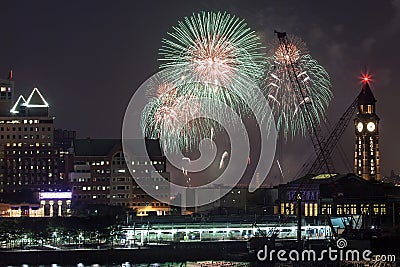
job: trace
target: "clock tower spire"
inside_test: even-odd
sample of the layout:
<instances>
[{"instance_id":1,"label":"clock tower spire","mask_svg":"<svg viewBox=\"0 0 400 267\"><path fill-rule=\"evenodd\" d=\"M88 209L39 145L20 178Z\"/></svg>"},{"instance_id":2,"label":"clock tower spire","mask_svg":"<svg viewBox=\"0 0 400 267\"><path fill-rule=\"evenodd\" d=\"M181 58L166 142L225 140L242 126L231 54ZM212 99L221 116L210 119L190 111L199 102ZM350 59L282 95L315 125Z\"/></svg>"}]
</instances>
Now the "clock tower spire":
<instances>
[{"instance_id":1,"label":"clock tower spire","mask_svg":"<svg viewBox=\"0 0 400 267\"><path fill-rule=\"evenodd\" d=\"M363 86L357 100L358 112L355 121L355 147L354 170L357 175L368 181L381 181L380 166L379 137L379 118L375 112L375 108L376 100L370 88L368 75L363 78Z\"/></svg>"}]
</instances>

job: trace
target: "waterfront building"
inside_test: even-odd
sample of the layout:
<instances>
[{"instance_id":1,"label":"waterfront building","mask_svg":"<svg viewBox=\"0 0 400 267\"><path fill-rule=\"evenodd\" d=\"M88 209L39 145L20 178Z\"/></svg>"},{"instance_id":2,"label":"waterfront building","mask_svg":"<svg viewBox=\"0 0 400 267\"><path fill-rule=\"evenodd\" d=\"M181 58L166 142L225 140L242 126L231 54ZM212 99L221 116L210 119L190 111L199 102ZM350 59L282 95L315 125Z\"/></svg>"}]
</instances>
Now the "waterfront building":
<instances>
[{"instance_id":1,"label":"waterfront building","mask_svg":"<svg viewBox=\"0 0 400 267\"><path fill-rule=\"evenodd\" d=\"M377 184L366 180L354 174L331 174L307 175L286 184L279 185L278 193L279 195L279 211L281 215L292 216L297 215L296 202L297 193L301 195L302 215L310 222L315 223L326 220L325 213L331 217L345 217L359 215L364 217L364 223L367 219L370 224L380 224L384 218L388 217L388 207L392 207L386 194L388 185L381 183Z\"/></svg>"},{"instance_id":2,"label":"waterfront building","mask_svg":"<svg viewBox=\"0 0 400 267\"><path fill-rule=\"evenodd\" d=\"M380 118L376 115L376 100L371 90L368 77L363 80L363 86L356 100L357 115L354 121L355 130L354 173L344 174L309 174L288 183L279 185L278 192L279 214L285 216L297 216L297 204L296 197L301 195L301 214L309 223L322 223L326 220L327 216L334 219L339 218L343 221L351 221L359 227L364 226L375 226L385 224L395 225L399 220L397 212L400 208L400 188L394 184L382 182L380 170L379 125Z\"/></svg>"},{"instance_id":3,"label":"waterfront building","mask_svg":"<svg viewBox=\"0 0 400 267\"><path fill-rule=\"evenodd\" d=\"M12 201L8 201L8 203L0 203L0 216L5 217L62 217L71 216L71 191L59 192L49 191L51 192L37 192L34 197L34 199L29 200L26 198L20 201L16 200Z\"/></svg>"}]
</instances>

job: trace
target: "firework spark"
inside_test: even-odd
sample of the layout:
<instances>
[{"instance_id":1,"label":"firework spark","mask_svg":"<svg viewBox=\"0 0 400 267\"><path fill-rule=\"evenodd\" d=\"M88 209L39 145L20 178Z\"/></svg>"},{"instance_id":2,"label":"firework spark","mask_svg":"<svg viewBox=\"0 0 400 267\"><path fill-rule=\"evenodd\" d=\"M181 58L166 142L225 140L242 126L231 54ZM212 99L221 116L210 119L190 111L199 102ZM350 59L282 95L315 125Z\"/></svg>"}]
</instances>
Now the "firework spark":
<instances>
[{"instance_id":1,"label":"firework spark","mask_svg":"<svg viewBox=\"0 0 400 267\"><path fill-rule=\"evenodd\" d=\"M160 51L162 73L149 90L150 101L143 112L142 119L142 129L146 137L160 138L166 149L173 150L193 147L202 139L209 138L213 139L220 129L219 125L216 121L230 122L230 114L228 110L221 112L220 104L214 104L222 102L240 114L248 113L249 99L253 98L251 91L263 74L265 61L265 57L261 50L259 37L250 29L244 21L226 13L203 12L185 18L169 33L167 39L163 39ZM204 114L212 114L214 119L204 118ZM197 101L200 99L209 99L215 101ZM199 113L203 114L201 118L195 118Z\"/></svg>"},{"instance_id":2,"label":"firework spark","mask_svg":"<svg viewBox=\"0 0 400 267\"><path fill-rule=\"evenodd\" d=\"M294 36L288 36L289 42L285 45L281 44L277 41L272 43L268 60L265 82L264 87L270 105L275 115L277 129L283 131L285 139L289 135L294 136L299 133L305 136L307 129L306 120L303 113L299 111L306 105L308 111L314 122L319 123L332 97L331 86L329 75L321 65L308 54L305 44L301 39ZM296 82L296 77L300 84L300 88Z\"/></svg>"},{"instance_id":3,"label":"firework spark","mask_svg":"<svg viewBox=\"0 0 400 267\"><path fill-rule=\"evenodd\" d=\"M226 158L230 155L227 153L229 152L225 151L224 152L222 155L219 166L219 169L222 169L224 167Z\"/></svg>"},{"instance_id":4,"label":"firework spark","mask_svg":"<svg viewBox=\"0 0 400 267\"><path fill-rule=\"evenodd\" d=\"M309 52L308 51L304 42L299 38L295 36L290 36L290 42L286 45L280 43L275 38L274 41L270 47L270 51L269 52L270 54L274 54L276 60L280 63L281 63L285 64L290 66L291 62L295 63L299 61L301 57L301 56L305 55Z\"/></svg>"},{"instance_id":5,"label":"firework spark","mask_svg":"<svg viewBox=\"0 0 400 267\"><path fill-rule=\"evenodd\" d=\"M232 107L240 109L246 106L242 100L247 98L249 92L248 80L262 77L265 58L261 52L259 37L249 28L243 20L225 13L203 12L185 19L178 24L169 35L169 39L164 39L160 52L162 64L161 68L173 67L174 71L171 76L181 77L180 81L177 85L183 94L209 98L221 101ZM209 111L213 112L211 106Z\"/></svg>"},{"instance_id":6,"label":"firework spark","mask_svg":"<svg viewBox=\"0 0 400 267\"><path fill-rule=\"evenodd\" d=\"M185 149L189 149L196 145L203 138L208 137L207 135L215 125L210 122L203 119L198 119L201 106L196 97L189 95L184 95L178 96L176 88L169 83L163 84L153 87L153 92L148 92L149 95L156 95L157 97L151 98L149 102L143 110L141 124L143 135L149 138L160 138L163 146L171 151Z\"/></svg>"}]
</instances>

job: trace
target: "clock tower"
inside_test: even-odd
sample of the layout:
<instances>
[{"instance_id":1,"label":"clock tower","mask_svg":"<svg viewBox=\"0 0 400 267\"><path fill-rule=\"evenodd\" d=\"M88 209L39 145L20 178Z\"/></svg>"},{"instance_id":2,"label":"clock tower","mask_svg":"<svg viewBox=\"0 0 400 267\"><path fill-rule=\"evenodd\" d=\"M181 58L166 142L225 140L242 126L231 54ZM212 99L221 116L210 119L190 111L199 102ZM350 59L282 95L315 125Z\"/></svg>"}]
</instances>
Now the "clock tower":
<instances>
[{"instance_id":1,"label":"clock tower","mask_svg":"<svg viewBox=\"0 0 400 267\"><path fill-rule=\"evenodd\" d=\"M369 80L366 76L363 81L363 86L357 100L358 112L355 121L355 147L354 170L357 175L368 181L381 181L380 166L379 139L379 118L376 114L375 104L376 100L369 86Z\"/></svg>"}]
</instances>

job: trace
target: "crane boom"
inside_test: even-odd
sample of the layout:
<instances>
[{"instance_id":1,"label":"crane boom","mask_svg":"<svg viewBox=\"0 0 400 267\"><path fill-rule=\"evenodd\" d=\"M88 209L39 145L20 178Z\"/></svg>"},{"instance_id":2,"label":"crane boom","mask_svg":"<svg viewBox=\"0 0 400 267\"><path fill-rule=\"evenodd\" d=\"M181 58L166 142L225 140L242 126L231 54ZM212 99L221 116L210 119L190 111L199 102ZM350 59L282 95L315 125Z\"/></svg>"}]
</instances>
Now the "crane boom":
<instances>
[{"instance_id":1,"label":"crane boom","mask_svg":"<svg viewBox=\"0 0 400 267\"><path fill-rule=\"evenodd\" d=\"M324 166L318 158L322 158L322 150L325 155L332 155L333 150L336 146L349 123L354 114L357 106L358 96L347 109L344 113L340 118L333 129L327 137L323 139L322 144L322 148L317 154L317 156L310 168L308 172L310 174L318 174L322 170Z\"/></svg>"},{"instance_id":2,"label":"crane boom","mask_svg":"<svg viewBox=\"0 0 400 267\"><path fill-rule=\"evenodd\" d=\"M323 145L322 137L320 136L321 130L318 123L314 113L309 110L308 104L300 105L299 109L305 122L310 138L317 156L315 160L317 161L318 166L325 167L327 172L330 173L333 166L330 167L328 163L330 160L330 154L325 151ZM290 56L290 52L289 48L290 42L287 37L286 32L279 32L275 31L279 40L280 44L284 50L286 54L285 56L287 59L288 70L290 69L291 71L287 71L293 85L297 99L298 103L302 102L307 103L308 96L306 94L307 90L304 87L300 82L298 78L299 74L296 70L295 64Z\"/></svg>"}]
</instances>

